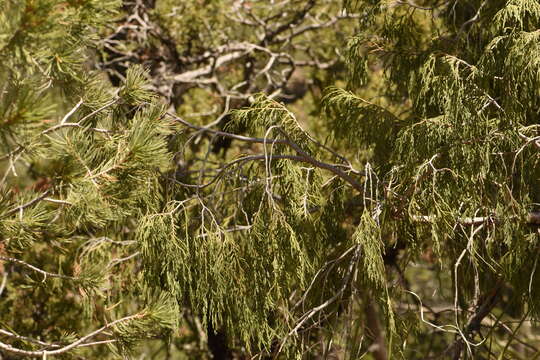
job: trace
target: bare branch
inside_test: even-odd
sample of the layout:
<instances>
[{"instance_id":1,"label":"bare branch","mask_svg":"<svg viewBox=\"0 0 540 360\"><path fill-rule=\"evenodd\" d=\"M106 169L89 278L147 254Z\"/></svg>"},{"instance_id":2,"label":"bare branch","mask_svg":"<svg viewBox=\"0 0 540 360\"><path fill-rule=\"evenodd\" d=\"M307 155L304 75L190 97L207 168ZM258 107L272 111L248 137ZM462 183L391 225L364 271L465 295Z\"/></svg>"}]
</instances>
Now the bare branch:
<instances>
[{"instance_id":1,"label":"bare branch","mask_svg":"<svg viewBox=\"0 0 540 360\"><path fill-rule=\"evenodd\" d=\"M277 353L279 354L283 348L286 342L289 337L295 335L305 322L312 318L315 315L330 305L343 296L343 293L346 289L349 284L350 279L357 265L360 254L361 248L358 244L357 246L348 267L346 275L345 275L342 287L337 291L335 295L320 305L313 308L300 317L294 328L281 340L279 348Z\"/></svg>"},{"instance_id":2,"label":"bare branch","mask_svg":"<svg viewBox=\"0 0 540 360\"><path fill-rule=\"evenodd\" d=\"M1 296L6 286L7 282L7 280L9 273L5 268L4 271L1 284L0 285L0 296Z\"/></svg>"},{"instance_id":3,"label":"bare branch","mask_svg":"<svg viewBox=\"0 0 540 360\"><path fill-rule=\"evenodd\" d=\"M51 191L50 189L49 189L36 198L33 199L28 202L13 209L4 214L6 215L4 216L9 216L17 212L19 212L46 198L47 196Z\"/></svg>"},{"instance_id":4,"label":"bare branch","mask_svg":"<svg viewBox=\"0 0 540 360\"><path fill-rule=\"evenodd\" d=\"M83 102L82 98L72 109L72 110L67 113L61 121L60 124L64 124L71 115L81 106Z\"/></svg>"},{"instance_id":5,"label":"bare branch","mask_svg":"<svg viewBox=\"0 0 540 360\"><path fill-rule=\"evenodd\" d=\"M297 144L290 140L285 132L279 128L280 133L288 138L286 140L263 138L253 138L210 129L194 125L171 113L167 113L167 114L183 124L194 129L207 131L213 134L234 139L248 142L268 144L283 144L288 146L297 152L298 156L286 155L272 155L268 158L277 158L281 157L304 162L311 164L319 168L327 170L333 173L351 185L355 189L361 193L363 190L363 186L351 176L345 172L339 169L339 166L322 162L315 159L300 148ZM198 185L191 185L191 187L201 188L210 185L213 181L202 186ZM260 157L255 157L251 160L257 160L261 159ZM237 162L237 161L228 164L227 167ZM183 185L188 186L188 184Z\"/></svg>"},{"instance_id":6,"label":"bare branch","mask_svg":"<svg viewBox=\"0 0 540 360\"><path fill-rule=\"evenodd\" d=\"M45 281L47 277L55 278L59 278L69 280L77 280L79 279L75 277L52 273L45 271L27 263L21 260L14 258L7 257L0 255L0 260L6 261L18 264L23 266L43 275L44 277L43 281Z\"/></svg>"},{"instance_id":7,"label":"bare branch","mask_svg":"<svg viewBox=\"0 0 540 360\"><path fill-rule=\"evenodd\" d=\"M472 226L477 225L488 223L495 224L500 223L501 220L496 218L495 216L487 216L485 217L471 217L457 218L456 222L462 225ZM540 225L540 212L530 212L527 216L526 223L530 225ZM420 222L429 223L434 222L436 218L434 216L424 215L416 215L412 217L413 221ZM512 215L511 218L517 218L517 215Z\"/></svg>"},{"instance_id":8,"label":"bare branch","mask_svg":"<svg viewBox=\"0 0 540 360\"><path fill-rule=\"evenodd\" d=\"M95 345L112 342L111 340L105 341L106 342L101 341L92 343L85 343L87 341L109 329L121 323L136 319L142 318L146 316L144 313L139 313L134 315L128 316L114 321L82 337L68 345L62 347L54 350L46 350L32 351L16 348L6 343L0 342L0 348L8 352L26 356L32 356L34 357L39 356L56 355L61 354L78 347Z\"/></svg>"},{"instance_id":9,"label":"bare branch","mask_svg":"<svg viewBox=\"0 0 540 360\"><path fill-rule=\"evenodd\" d=\"M50 348L57 348L61 347L60 345L47 343L39 340L24 336L19 335L8 331L3 329L0 329L0 334L3 335L20 340L33 343Z\"/></svg>"}]
</instances>

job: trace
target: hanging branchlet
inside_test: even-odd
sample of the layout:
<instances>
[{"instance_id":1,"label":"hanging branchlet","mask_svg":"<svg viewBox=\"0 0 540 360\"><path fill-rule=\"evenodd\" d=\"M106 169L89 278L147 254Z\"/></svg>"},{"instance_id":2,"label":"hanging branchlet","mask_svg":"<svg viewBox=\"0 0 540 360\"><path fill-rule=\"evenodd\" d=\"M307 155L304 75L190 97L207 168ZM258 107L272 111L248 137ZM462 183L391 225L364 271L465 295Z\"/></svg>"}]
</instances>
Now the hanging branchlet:
<instances>
[{"instance_id":1,"label":"hanging branchlet","mask_svg":"<svg viewBox=\"0 0 540 360\"><path fill-rule=\"evenodd\" d=\"M0 4L0 324L0 350L9 356L102 358L140 355L200 358L226 354L230 357L413 358L449 357L453 358L530 357L537 353L531 322L538 319L540 304L538 266L540 192L538 188L540 139L538 116L540 5L535 1L311 1L155 1L151 0L7 1Z\"/></svg>"}]
</instances>

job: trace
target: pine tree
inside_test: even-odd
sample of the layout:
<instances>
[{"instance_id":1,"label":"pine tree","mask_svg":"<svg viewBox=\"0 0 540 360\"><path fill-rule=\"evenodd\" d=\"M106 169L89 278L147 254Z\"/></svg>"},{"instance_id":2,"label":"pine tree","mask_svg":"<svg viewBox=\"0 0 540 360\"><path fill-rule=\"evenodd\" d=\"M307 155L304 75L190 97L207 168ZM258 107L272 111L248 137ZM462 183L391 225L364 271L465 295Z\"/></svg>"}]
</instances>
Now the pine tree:
<instances>
[{"instance_id":1,"label":"pine tree","mask_svg":"<svg viewBox=\"0 0 540 360\"><path fill-rule=\"evenodd\" d=\"M2 63L0 69L2 88L0 95L1 126L0 235L3 279L0 286L2 323L0 350L3 356L44 357L60 354L98 358L111 353L126 353L137 340L170 333L178 324L178 306L169 295L146 290L136 266L126 269L126 263L140 256L131 225L138 222L145 212L159 212L163 196L160 191L160 169L168 168L171 157L167 151L165 137L173 128L162 120L162 109L153 93L145 89L145 72L139 67L131 67L121 88L113 89L97 71L87 71L97 44L96 30L117 16L118 2L93 0L68 2L52 1L3 1L0 6L1 44Z\"/></svg>"},{"instance_id":2,"label":"pine tree","mask_svg":"<svg viewBox=\"0 0 540 360\"><path fill-rule=\"evenodd\" d=\"M152 358L406 358L524 358L539 354L534 322L538 317L538 225L540 221L538 181L539 32L540 6L537 0L475 1L325 1L321 0L245 1L109 1L3 0L0 4L0 137L0 272L0 355L7 357L115 358L140 353Z\"/></svg>"}]
</instances>

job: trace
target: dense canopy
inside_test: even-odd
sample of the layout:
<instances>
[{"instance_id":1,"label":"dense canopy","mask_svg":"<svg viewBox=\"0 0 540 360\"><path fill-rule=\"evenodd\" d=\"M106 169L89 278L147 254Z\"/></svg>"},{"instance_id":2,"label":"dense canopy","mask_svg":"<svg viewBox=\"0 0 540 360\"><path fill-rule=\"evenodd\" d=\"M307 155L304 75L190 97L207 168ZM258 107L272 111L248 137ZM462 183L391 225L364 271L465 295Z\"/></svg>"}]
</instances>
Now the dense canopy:
<instances>
[{"instance_id":1,"label":"dense canopy","mask_svg":"<svg viewBox=\"0 0 540 360\"><path fill-rule=\"evenodd\" d=\"M125 357L161 359L327 358L332 359L526 359L540 356L540 277L538 273L540 211L540 2L536 0L343 0L0 0L0 358L112 359Z\"/></svg>"}]
</instances>

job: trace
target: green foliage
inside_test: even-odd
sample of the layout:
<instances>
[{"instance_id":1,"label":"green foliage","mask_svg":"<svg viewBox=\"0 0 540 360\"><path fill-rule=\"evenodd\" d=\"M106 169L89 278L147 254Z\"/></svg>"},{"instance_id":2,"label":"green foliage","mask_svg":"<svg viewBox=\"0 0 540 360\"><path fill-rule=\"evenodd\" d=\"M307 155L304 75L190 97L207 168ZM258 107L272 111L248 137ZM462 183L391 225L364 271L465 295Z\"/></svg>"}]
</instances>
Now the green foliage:
<instances>
[{"instance_id":1,"label":"green foliage","mask_svg":"<svg viewBox=\"0 0 540 360\"><path fill-rule=\"evenodd\" d=\"M245 128L248 133L253 135L267 138L273 135L285 134L287 138L299 145L306 151L309 151L309 136L301 127L294 114L283 105L276 101L262 95L252 101L254 102L249 108L237 110L233 113L233 121L231 121L226 129L233 132L237 129ZM263 134L261 130L265 131Z\"/></svg>"},{"instance_id":2,"label":"green foliage","mask_svg":"<svg viewBox=\"0 0 540 360\"><path fill-rule=\"evenodd\" d=\"M44 348L51 352L68 345L117 318L139 312L137 321L119 322L113 337L122 353L131 350L138 340L177 326L177 305L159 295L148 303L148 310L143 310L142 289L132 267L123 264L138 256L128 225L151 209L156 210L161 203L160 171L167 171L171 159L166 138L171 128L162 120L163 108L155 102L155 96L146 89L145 72L139 67L129 71L124 85L117 93L97 72L87 70L91 52L97 45L96 31L112 20L117 13L119 3L115 1L28 1L19 2L2 1L0 25L2 62L0 73L3 85L0 95L1 176L0 185L2 191L0 215L2 269L4 274L1 295L3 328L25 337L10 343L22 351L40 351ZM107 356L107 348L102 346L93 350L91 346L73 350L84 356ZM84 342L99 341L104 335L101 331ZM57 345L40 346L32 338Z\"/></svg>"},{"instance_id":3,"label":"green foliage","mask_svg":"<svg viewBox=\"0 0 540 360\"><path fill-rule=\"evenodd\" d=\"M368 149L372 148L377 156L376 160L378 165L385 165L388 161L387 156L392 153L393 141L401 123L399 119L390 112L382 107L365 100L350 92L337 88L329 88L325 96L322 100L324 105L324 109L329 119L335 138L339 141L346 141L349 146L353 146L360 149L364 148Z\"/></svg>"},{"instance_id":4,"label":"green foliage","mask_svg":"<svg viewBox=\"0 0 540 360\"><path fill-rule=\"evenodd\" d=\"M540 308L538 264L539 147L538 118L540 80L539 1L346 1L342 3L305 0L286 2L167 1L130 3L105 0L5 0L0 3L0 265L0 352L25 356L80 358L116 358L129 356L209 358L219 345L234 357L429 358L433 356L459 358L532 357L533 351L512 346L514 339L537 346L534 334ZM346 30L310 30L350 15L357 20L356 34L346 40ZM298 101L286 106L285 85L294 76L309 78ZM125 10L136 14L118 26L145 30L110 34L109 25ZM158 96L182 87L180 100ZM232 48L219 65L213 51ZM245 16L230 22L231 5ZM216 150L218 142L230 140L224 151ZM209 75L184 80L199 70ZM304 17L316 21L303 26ZM117 57L119 49L130 55Z\"/></svg>"},{"instance_id":5,"label":"green foliage","mask_svg":"<svg viewBox=\"0 0 540 360\"><path fill-rule=\"evenodd\" d=\"M390 102L401 101L405 117L388 117L384 106L378 112L363 110L369 102L342 90L330 90L325 99L337 140L361 139L360 144L374 144L374 159L384 155L385 162L377 162L379 177L386 179L381 192L387 191L384 215L380 220L382 229L404 228L406 221L417 229L413 241L426 251L436 251L441 271L453 271L456 303L465 308L480 293L488 293L495 279L512 285L515 300L523 296L522 308L537 309L538 299L530 296L526 278L532 281L536 250L531 251L537 242L537 235L527 223L527 213L537 208L538 194L534 188L538 178L537 148L526 141L525 132L537 123L537 115L532 115L537 106L538 67L533 54L537 54L538 2L484 2L461 6L425 2L417 5L404 2L399 7L381 3L373 7L365 1L357 5L361 9L377 9L379 18L350 43L349 61L352 67L351 88L364 85L378 65L384 67L386 88L396 90L401 96L394 98L383 92ZM470 332L471 317L456 315L458 326ZM484 347L469 349L461 355L474 357L489 351ZM398 243L411 241L403 234L396 232ZM522 310L517 317L533 315ZM417 346L410 343L411 352ZM422 260L414 257L408 261Z\"/></svg>"}]
</instances>

